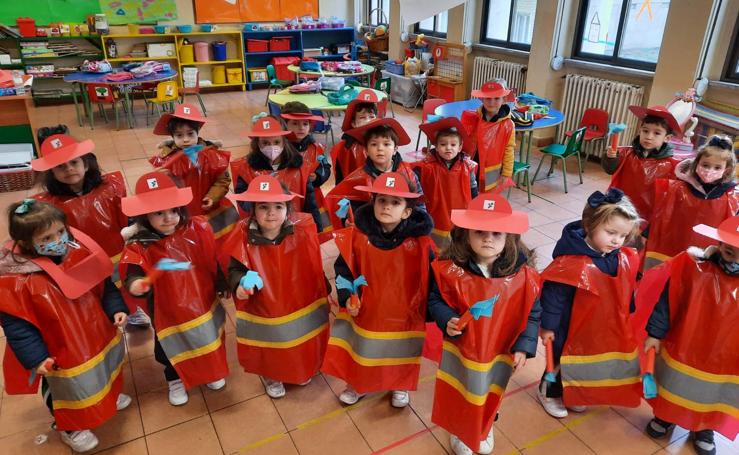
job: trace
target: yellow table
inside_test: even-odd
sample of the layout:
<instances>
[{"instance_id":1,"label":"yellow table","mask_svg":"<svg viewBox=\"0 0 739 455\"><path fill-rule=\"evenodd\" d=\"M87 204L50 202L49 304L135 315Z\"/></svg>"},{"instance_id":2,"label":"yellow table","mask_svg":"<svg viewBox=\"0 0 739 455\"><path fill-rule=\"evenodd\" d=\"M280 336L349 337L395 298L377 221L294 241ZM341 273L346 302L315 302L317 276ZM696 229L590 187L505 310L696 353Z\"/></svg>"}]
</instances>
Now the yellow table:
<instances>
[{"instance_id":1,"label":"yellow table","mask_svg":"<svg viewBox=\"0 0 739 455\"><path fill-rule=\"evenodd\" d=\"M309 109L330 112L340 112L346 110L347 105L334 105L330 104L326 96L320 93L300 94L290 93L288 88L283 90L269 95L268 100L273 103L282 106L288 102L293 101L299 101L306 105ZM383 91L373 90L380 100L388 97Z\"/></svg>"},{"instance_id":2,"label":"yellow table","mask_svg":"<svg viewBox=\"0 0 739 455\"><path fill-rule=\"evenodd\" d=\"M286 69L296 74L296 83L300 83L299 79L301 74L316 77L326 76L327 77L341 77L345 78L349 77L366 78L367 82L366 86L369 86L372 73L375 71L375 67L370 65L362 64L362 72L354 73L328 72L330 71L319 72L317 71L302 71L298 65L289 65Z\"/></svg>"}]
</instances>

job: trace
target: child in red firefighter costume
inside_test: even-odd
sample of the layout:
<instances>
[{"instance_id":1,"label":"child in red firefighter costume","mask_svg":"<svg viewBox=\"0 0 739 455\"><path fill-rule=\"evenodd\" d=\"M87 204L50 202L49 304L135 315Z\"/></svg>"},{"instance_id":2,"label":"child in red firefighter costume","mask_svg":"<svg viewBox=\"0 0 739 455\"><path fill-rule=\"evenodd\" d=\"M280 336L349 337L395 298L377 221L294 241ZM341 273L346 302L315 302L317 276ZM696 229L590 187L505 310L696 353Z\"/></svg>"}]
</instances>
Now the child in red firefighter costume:
<instances>
[{"instance_id":1,"label":"child in red firefighter costume","mask_svg":"<svg viewBox=\"0 0 739 455\"><path fill-rule=\"evenodd\" d=\"M644 269L648 270L692 246L707 247L710 243L706 238L693 232L692 226L699 223L717 225L726 219L739 213L739 194L736 190L735 176L736 158L734 154L732 141L728 137L714 136L699 151L695 158L682 161L675 169L677 180L662 179L657 181L655 188L655 205L648 229Z\"/></svg>"},{"instance_id":2,"label":"child in red firefighter costume","mask_svg":"<svg viewBox=\"0 0 739 455\"><path fill-rule=\"evenodd\" d=\"M692 248L644 274L637 296L637 307L651 313L646 328L648 335L645 341L644 351L655 349L657 356L654 368L654 375L658 389L657 397L648 401L653 408L655 417L646 428L647 433L654 438L664 437L676 424L693 432L693 446L700 455L716 454L713 431L717 431L733 441L739 432L739 404L733 391L739 383L739 330L739 303L737 292L739 285L739 216L734 216L722 222L717 229L703 224L693 227L694 232L720 242L705 248Z\"/></svg>"},{"instance_id":3,"label":"child in red firefighter costume","mask_svg":"<svg viewBox=\"0 0 739 455\"><path fill-rule=\"evenodd\" d=\"M471 111L463 113L462 122L475 143L476 149L475 159L479 166L479 174L478 181L481 192L487 192L494 188L504 179L512 177L514 159L515 141L515 126L511 118L511 108L504 100L511 92L500 83L490 81L483 84L479 90L473 90L470 96L482 99L482 105L474 115Z\"/></svg>"},{"instance_id":4,"label":"child in red firefighter costume","mask_svg":"<svg viewBox=\"0 0 739 455\"><path fill-rule=\"evenodd\" d=\"M55 419L55 426L63 442L81 453L97 446L98 440L90 430L101 425L130 404L131 398L121 393L122 381L121 369L124 361L125 347L122 334L117 328L125 326L128 310L119 295L111 297L111 290L102 284L113 272L113 266L106 252L86 234L67 226L64 213L53 205L32 199L10 205L8 213L8 227L12 242L0 250L0 319L7 341L3 366L7 394L37 394L40 376L44 398Z\"/></svg>"},{"instance_id":5,"label":"child in red firefighter costume","mask_svg":"<svg viewBox=\"0 0 739 455\"><path fill-rule=\"evenodd\" d=\"M473 453L488 454L493 451L494 443L492 425L501 403L504 390L512 373L525 365L527 357L535 357L541 308L537 299L540 287L540 278L534 267L534 256L521 241L520 235L528 229L527 213L512 211L510 204L500 194L484 193L472 200L468 209L452 209L452 242L432 265L433 274L429 294L428 311L446 336L436 381L432 421L451 433L451 448L456 455L464 455ZM490 312L464 324L459 318L480 305L492 305Z\"/></svg>"},{"instance_id":6,"label":"child in red firefighter costume","mask_svg":"<svg viewBox=\"0 0 739 455\"><path fill-rule=\"evenodd\" d=\"M366 150L364 144L347 133L351 130L362 126L377 118L378 114L378 105L380 101L375 91L370 89L365 89L360 92L357 97L347 105L342 126L343 135L342 140L333 146L330 154L334 168L335 182L336 186L345 178L364 165L366 157Z\"/></svg>"},{"instance_id":7,"label":"child in red firefighter costume","mask_svg":"<svg viewBox=\"0 0 739 455\"><path fill-rule=\"evenodd\" d=\"M539 387L538 398L545 410L555 418L567 417L567 409L580 413L588 405L612 405L634 407L640 404L641 390L637 340L628 322L633 306L633 295L639 263L636 251L623 246L625 241L637 234L640 219L634 206L619 189L611 189L605 194L596 191L589 197L581 220L566 225L553 253L553 262L543 271L541 337L553 352L554 365L557 369L556 380L545 374Z\"/></svg>"},{"instance_id":8,"label":"child in red firefighter costume","mask_svg":"<svg viewBox=\"0 0 739 455\"><path fill-rule=\"evenodd\" d=\"M199 137L199 133L206 121L196 106L189 104L177 104L174 113L166 113L160 117L153 131L154 135L171 136L171 140L164 142L158 146L158 154L150 158L150 162L155 168L165 170L183 187L190 187L193 193L193 199L187 206L189 216L204 215L211 225L216 239L220 239L232 229L239 218L238 213L231 202L225 198L231 182L228 170L231 153L221 149L221 143L217 141L209 141Z\"/></svg>"},{"instance_id":9,"label":"child in red firefighter costume","mask_svg":"<svg viewBox=\"0 0 739 455\"><path fill-rule=\"evenodd\" d=\"M620 147L616 150L609 148L602 162L603 169L612 176L610 187L621 189L629 198L637 209L641 218L648 221L651 217L654 203L654 191L656 179L674 178L674 169L678 162L673 157L673 147L670 141L673 134L680 136L681 128L677 121L665 106L658 106L647 108L640 106L629 106L629 110L640 119L639 132L632 142L631 146Z\"/></svg>"},{"instance_id":10,"label":"child in red firefighter costume","mask_svg":"<svg viewBox=\"0 0 739 455\"><path fill-rule=\"evenodd\" d=\"M231 162L231 167L235 193L241 193L247 190L249 183L256 177L260 175L272 175L288 187L290 191L301 196L291 202L294 212L301 211L312 215L316 224L320 225L319 214L315 196L315 190L310 179L311 171L303 165L303 157L288 140L292 132L284 130L279 120L263 112L252 117L252 130L244 134L251 139L250 150L246 157ZM251 204L241 200L238 204L243 218L247 217L251 210Z\"/></svg>"},{"instance_id":11,"label":"child in red firefighter costume","mask_svg":"<svg viewBox=\"0 0 739 455\"><path fill-rule=\"evenodd\" d=\"M172 405L184 405L188 400L187 389L204 384L214 391L223 388L228 371L224 341L224 331L226 314L218 295L228 291L226 281L217 263L215 240L212 229L203 216L188 218L186 208L193 198L191 188L178 188L171 177L161 172L152 172L140 177L136 184L136 195L122 199L122 209L127 215L135 218L135 224L121 232L126 242L120 263L120 274L126 290L134 297L146 297L155 332L154 357L163 367L169 390L169 400ZM165 269L161 260L172 261L183 266L173 270Z\"/></svg>"},{"instance_id":12,"label":"child in red firefighter costume","mask_svg":"<svg viewBox=\"0 0 739 455\"><path fill-rule=\"evenodd\" d=\"M237 313L236 330L239 361L245 371L262 376L267 394L274 399L286 395L284 383L306 385L318 371L323 361L329 332L328 317L329 311L327 282L324 275L317 232L312 218L307 213L291 213L289 201L298 196L285 190L276 178L264 175L255 177L245 192L231 196L236 201L248 201L254 205L250 218L241 221L224 245L223 254L227 255L230 287L234 292Z\"/></svg>"},{"instance_id":13,"label":"child in red firefighter costume","mask_svg":"<svg viewBox=\"0 0 739 455\"><path fill-rule=\"evenodd\" d=\"M324 118L320 115L314 115L306 105L298 101L293 101L285 104L281 110L280 117L285 121L287 130L293 134L287 137L293 146L303 158L303 165L310 173L310 180L317 193L319 188L327 181L331 174L331 166L326 157L323 145L315 141L311 132L317 122L323 122Z\"/></svg>"},{"instance_id":14,"label":"child in red firefighter costume","mask_svg":"<svg viewBox=\"0 0 739 455\"><path fill-rule=\"evenodd\" d=\"M356 170L333 188L326 196L326 210L334 229L338 229L344 226L345 222L352 219L354 212L371 199L371 195L364 191L356 189L358 186L371 187L373 181L384 173L391 172L399 173L412 183L419 196L423 196L423 191L417 175L413 171L411 166L403 161L397 147L411 143L411 139L401 125L394 119L388 118L374 120L361 127L350 130L346 133L366 148L367 154L363 167ZM348 203L350 210L345 209L343 215L340 210L342 203ZM418 207L425 210L425 205L419 203Z\"/></svg>"},{"instance_id":15,"label":"child in red firefighter costume","mask_svg":"<svg viewBox=\"0 0 739 455\"><path fill-rule=\"evenodd\" d=\"M478 165L468 157L474 146L458 118L451 117L418 126L427 135L434 146L422 161L414 164L414 169L425 192L427 209L434 222L432 237L439 248L449 245L452 224L450 217L452 209L465 209L471 200L477 196L478 191L476 175Z\"/></svg>"}]
</instances>

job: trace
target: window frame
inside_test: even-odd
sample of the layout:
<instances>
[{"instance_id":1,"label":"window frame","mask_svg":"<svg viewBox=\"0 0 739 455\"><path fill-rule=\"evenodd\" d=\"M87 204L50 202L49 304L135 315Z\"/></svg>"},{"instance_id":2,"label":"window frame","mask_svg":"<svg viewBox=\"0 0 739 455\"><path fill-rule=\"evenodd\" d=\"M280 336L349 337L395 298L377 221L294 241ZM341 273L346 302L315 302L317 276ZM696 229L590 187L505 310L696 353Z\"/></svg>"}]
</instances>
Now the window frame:
<instances>
[{"instance_id":1,"label":"window frame","mask_svg":"<svg viewBox=\"0 0 739 455\"><path fill-rule=\"evenodd\" d=\"M447 25L447 32L440 32L436 30L438 25L438 16L444 12L441 12L433 16L434 22L434 30L424 29L420 28L420 21L414 25L414 34L422 34L433 37L441 39L446 39L448 30L448 22ZM448 9L447 12L448 15Z\"/></svg>"},{"instance_id":2,"label":"window frame","mask_svg":"<svg viewBox=\"0 0 739 455\"><path fill-rule=\"evenodd\" d=\"M378 23L372 23L373 19L371 13L374 8L372 8L372 0L367 0L366 4L367 6L366 12L367 16L367 22L370 26L375 27L380 24L379 20L381 20L381 14L378 12L376 16L378 20ZM388 5L388 11L389 9L391 0L376 0L378 4L377 8L384 12L384 4L387 3ZM387 15L388 22L390 21L389 12Z\"/></svg>"},{"instance_id":3,"label":"window frame","mask_svg":"<svg viewBox=\"0 0 739 455\"><path fill-rule=\"evenodd\" d=\"M587 8L590 0L580 0L576 26L572 49L572 58L576 60L608 64L615 66L644 70L654 72L658 62L653 63L619 57L619 53L623 39L623 34L625 26L625 20L629 3L629 0L622 0L621 10L614 49L613 56L607 56L583 52L580 49L582 42L582 38L585 31L585 22L587 19ZM662 40L664 40L664 29L663 34ZM669 5L672 6L672 0Z\"/></svg>"},{"instance_id":4,"label":"window frame","mask_svg":"<svg viewBox=\"0 0 739 455\"><path fill-rule=\"evenodd\" d=\"M737 68L739 61L739 49L737 48L739 45L739 20L734 27L732 38L730 42L730 46L728 50L726 59L722 73L722 81L735 84L739 84L739 71Z\"/></svg>"},{"instance_id":5,"label":"window frame","mask_svg":"<svg viewBox=\"0 0 739 455\"><path fill-rule=\"evenodd\" d=\"M509 20L506 41L493 39L487 37L487 31L488 17L490 9L490 2L493 0L484 0L482 7L482 14L479 43L484 44L523 51L530 52L531 44L519 43L511 41L511 34L513 18L513 14L515 9L515 4L517 0L511 0L511 6L509 12Z\"/></svg>"}]
</instances>

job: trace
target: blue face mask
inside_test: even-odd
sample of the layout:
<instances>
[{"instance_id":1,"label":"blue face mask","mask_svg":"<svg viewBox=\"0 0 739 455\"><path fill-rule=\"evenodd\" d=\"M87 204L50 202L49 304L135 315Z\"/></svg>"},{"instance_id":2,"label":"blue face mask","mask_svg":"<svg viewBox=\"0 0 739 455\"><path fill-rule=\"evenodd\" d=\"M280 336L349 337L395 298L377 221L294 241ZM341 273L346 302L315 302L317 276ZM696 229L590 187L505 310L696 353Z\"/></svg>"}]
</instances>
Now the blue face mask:
<instances>
[{"instance_id":1,"label":"blue face mask","mask_svg":"<svg viewBox=\"0 0 739 455\"><path fill-rule=\"evenodd\" d=\"M39 255L46 256L63 256L67 253L68 249L68 244L70 243L70 239L67 230L61 236L59 240L53 241L43 245L34 244L34 248Z\"/></svg>"}]
</instances>

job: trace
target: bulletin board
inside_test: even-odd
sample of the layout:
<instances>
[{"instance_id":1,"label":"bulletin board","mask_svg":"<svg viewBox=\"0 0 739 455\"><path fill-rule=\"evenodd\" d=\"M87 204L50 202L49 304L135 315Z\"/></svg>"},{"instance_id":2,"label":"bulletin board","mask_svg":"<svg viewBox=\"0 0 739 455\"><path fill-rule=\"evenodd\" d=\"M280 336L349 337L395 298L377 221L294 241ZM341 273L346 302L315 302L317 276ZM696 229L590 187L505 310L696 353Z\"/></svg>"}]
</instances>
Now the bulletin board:
<instances>
[{"instance_id":1,"label":"bulletin board","mask_svg":"<svg viewBox=\"0 0 739 455\"><path fill-rule=\"evenodd\" d=\"M108 23L112 25L117 25L137 23L155 23L158 21L171 21L177 19L177 12L175 0L99 0L101 10L107 17Z\"/></svg>"},{"instance_id":2,"label":"bulletin board","mask_svg":"<svg viewBox=\"0 0 739 455\"><path fill-rule=\"evenodd\" d=\"M282 21L286 18L300 17L307 15L318 17L318 0L193 0L196 23L261 22L271 22Z\"/></svg>"},{"instance_id":3,"label":"bulletin board","mask_svg":"<svg viewBox=\"0 0 739 455\"><path fill-rule=\"evenodd\" d=\"M0 23L15 26L17 17L31 17L40 25L46 25L52 22L64 22L81 23L85 22L87 15L101 12L100 4L99 0L24 0L20 1L2 1L2 6L0 9Z\"/></svg>"}]
</instances>

